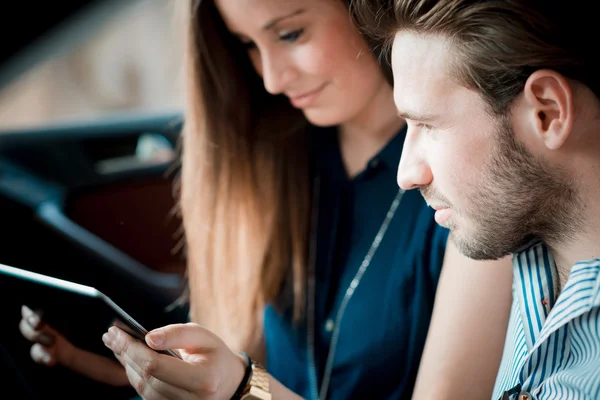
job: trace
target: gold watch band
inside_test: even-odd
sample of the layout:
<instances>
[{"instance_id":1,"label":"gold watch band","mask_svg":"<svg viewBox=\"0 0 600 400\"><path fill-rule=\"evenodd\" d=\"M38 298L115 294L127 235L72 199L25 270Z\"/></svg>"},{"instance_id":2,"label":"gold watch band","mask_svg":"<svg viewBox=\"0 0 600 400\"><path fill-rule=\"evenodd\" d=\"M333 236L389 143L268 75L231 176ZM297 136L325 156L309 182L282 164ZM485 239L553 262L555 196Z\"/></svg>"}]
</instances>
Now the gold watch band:
<instances>
[{"instance_id":1,"label":"gold watch band","mask_svg":"<svg viewBox=\"0 0 600 400\"><path fill-rule=\"evenodd\" d=\"M252 362L252 376L241 398L245 400L271 400L272 398L270 391L270 385L269 376L264 367L257 363Z\"/></svg>"}]
</instances>

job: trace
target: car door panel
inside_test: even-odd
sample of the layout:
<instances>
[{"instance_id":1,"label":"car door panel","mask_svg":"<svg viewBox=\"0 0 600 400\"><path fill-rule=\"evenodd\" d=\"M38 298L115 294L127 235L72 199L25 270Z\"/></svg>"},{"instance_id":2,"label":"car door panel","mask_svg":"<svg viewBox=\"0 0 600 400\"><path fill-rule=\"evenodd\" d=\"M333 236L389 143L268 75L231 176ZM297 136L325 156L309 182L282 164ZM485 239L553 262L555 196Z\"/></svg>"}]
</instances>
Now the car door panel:
<instances>
[{"instance_id":1,"label":"car door panel","mask_svg":"<svg viewBox=\"0 0 600 400\"><path fill-rule=\"evenodd\" d=\"M188 310L186 305L167 310L185 289L185 266L183 254L179 249L181 220L173 212L176 202L173 190L177 162L177 145L182 116L169 114L149 117L124 117L23 131L0 132L0 227L0 262L96 287L113 299L143 324L150 328L174 322L185 322ZM6 312L0 340L9 350L26 377L39 394L61 394L61 398L80 398L83 390L93 393L92 398L131 396L131 391L102 386L62 369L40 367L29 361L28 344L17 332L22 293L15 293L0 282L0 299ZM85 348L109 356L99 338L86 336L85 327L71 326L68 331L72 340ZM57 382L71 382L67 391L58 392ZM72 312L86 314L80 305L74 304ZM47 299L48 306L52 307L52 299ZM26 294L34 299L36 293Z\"/></svg>"}]
</instances>

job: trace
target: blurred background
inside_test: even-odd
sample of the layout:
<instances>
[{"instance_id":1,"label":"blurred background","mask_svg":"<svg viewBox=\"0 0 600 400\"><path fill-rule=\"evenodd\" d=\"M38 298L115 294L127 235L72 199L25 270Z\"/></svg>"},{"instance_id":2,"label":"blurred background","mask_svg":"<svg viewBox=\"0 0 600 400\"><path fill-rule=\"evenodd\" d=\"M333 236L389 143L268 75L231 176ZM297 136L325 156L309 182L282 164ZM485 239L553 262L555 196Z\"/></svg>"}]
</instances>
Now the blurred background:
<instances>
[{"instance_id":1,"label":"blurred background","mask_svg":"<svg viewBox=\"0 0 600 400\"><path fill-rule=\"evenodd\" d=\"M0 63L0 263L95 287L107 295L147 329L188 320L187 303L178 301L185 293L185 259L175 186L178 170L178 150L184 94L182 70L183 28L180 12L183 0L69 0L33 2L12 2L0 16L1 49ZM50 368L33 363L29 355L31 344L21 336L18 328L22 303L43 311L45 319L81 348L112 357L100 339L108 327L101 310L77 298L66 297L0 274L0 342L39 399L131 399L135 393L131 387L117 388L99 384L60 367ZM13 398L3 391L0 378L0 399Z\"/></svg>"},{"instance_id":2,"label":"blurred background","mask_svg":"<svg viewBox=\"0 0 600 400\"><path fill-rule=\"evenodd\" d=\"M182 42L180 24L178 18L178 0L105 0L101 1L76 1L52 2L48 5L26 2L17 2L18 13L4 12L3 33L3 62L0 68L0 129L31 127L49 123L97 118L114 113L126 112L145 113L180 111L182 106L181 63Z\"/></svg>"}]
</instances>

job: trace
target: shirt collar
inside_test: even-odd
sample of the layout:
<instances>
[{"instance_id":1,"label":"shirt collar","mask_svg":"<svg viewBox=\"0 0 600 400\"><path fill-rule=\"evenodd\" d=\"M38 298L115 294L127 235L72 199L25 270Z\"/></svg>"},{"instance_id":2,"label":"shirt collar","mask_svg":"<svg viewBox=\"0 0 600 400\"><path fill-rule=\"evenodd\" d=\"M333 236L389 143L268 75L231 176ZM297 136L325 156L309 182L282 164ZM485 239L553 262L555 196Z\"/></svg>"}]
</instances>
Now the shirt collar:
<instances>
[{"instance_id":1,"label":"shirt collar","mask_svg":"<svg viewBox=\"0 0 600 400\"><path fill-rule=\"evenodd\" d=\"M324 174L331 177L335 181L345 181L346 179L341 157L337 129L333 127L314 127L311 132L314 143L315 149L319 155L320 159L319 165ZM367 169L382 166L393 171L397 170L402 151L407 128L405 124L387 143L376 155L371 158L367 164Z\"/></svg>"},{"instance_id":2,"label":"shirt collar","mask_svg":"<svg viewBox=\"0 0 600 400\"><path fill-rule=\"evenodd\" d=\"M533 243L527 248L513 255L514 284L516 296L519 303L527 343L529 350L543 341L552 333L570 321L588 311L593 307L600 306L600 258L576 263L572 268L564 288L558 297L555 292L558 286L558 277L555 262L548 246L539 241Z\"/></svg>"},{"instance_id":3,"label":"shirt collar","mask_svg":"<svg viewBox=\"0 0 600 400\"><path fill-rule=\"evenodd\" d=\"M394 137L389 140L387 144L383 147L377 155L372 158L370 162L373 162L373 160L379 160L388 168L395 171L398 167L402 151L407 129L406 123L397 133Z\"/></svg>"}]
</instances>

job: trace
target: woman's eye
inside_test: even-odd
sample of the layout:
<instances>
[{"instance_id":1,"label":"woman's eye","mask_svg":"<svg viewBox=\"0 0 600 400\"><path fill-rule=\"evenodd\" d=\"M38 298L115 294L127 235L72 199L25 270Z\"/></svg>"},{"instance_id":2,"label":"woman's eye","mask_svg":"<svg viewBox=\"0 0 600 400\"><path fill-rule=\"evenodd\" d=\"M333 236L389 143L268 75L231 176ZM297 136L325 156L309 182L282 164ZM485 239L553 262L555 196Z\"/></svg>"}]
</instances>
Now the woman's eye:
<instances>
[{"instance_id":1,"label":"woman's eye","mask_svg":"<svg viewBox=\"0 0 600 400\"><path fill-rule=\"evenodd\" d=\"M280 35L279 39L284 41L295 42L302 34L304 30L301 29Z\"/></svg>"}]
</instances>

